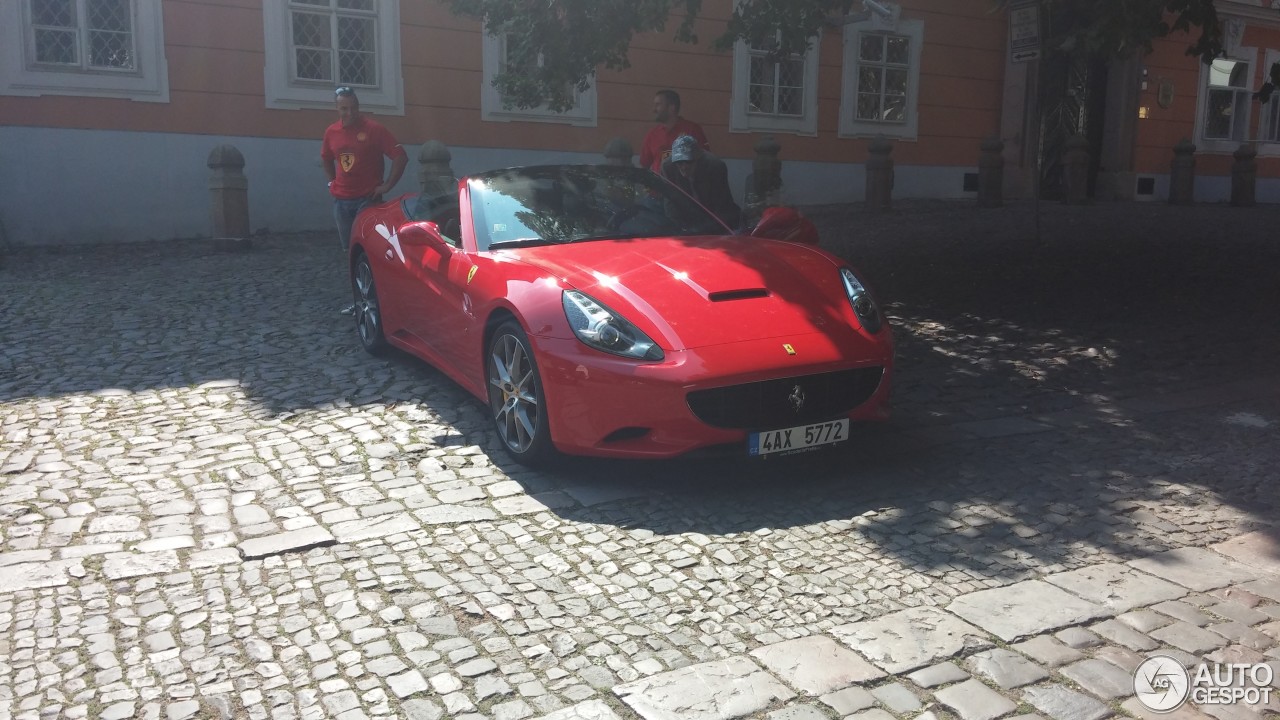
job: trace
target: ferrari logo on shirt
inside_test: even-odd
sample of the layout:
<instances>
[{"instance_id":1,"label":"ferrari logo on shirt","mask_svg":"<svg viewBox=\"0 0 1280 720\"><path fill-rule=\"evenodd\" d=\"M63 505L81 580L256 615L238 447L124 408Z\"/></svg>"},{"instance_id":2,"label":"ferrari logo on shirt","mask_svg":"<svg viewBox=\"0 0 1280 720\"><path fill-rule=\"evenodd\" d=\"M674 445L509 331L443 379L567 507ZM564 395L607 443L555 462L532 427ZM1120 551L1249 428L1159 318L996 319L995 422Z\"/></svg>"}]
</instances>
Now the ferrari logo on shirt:
<instances>
[{"instance_id":1,"label":"ferrari logo on shirt","mask_svg":"<svg viewBox=\"0 0 1280 720\"><path fill-rule=\"evenodd\" d=\"M794 348L791 344L783 344L783 347L787 354L793 356L797 354L796 350Z\"/></svg>"},{"instance_id":2,"label":"ferrari logo on shirt","mask_svg":"<svg viewBox=\"0 0 1280 720\"><path fill-rule=\"evenodd\" d=\"M349 173L354 166L355 162L355 157L354 153L343 153L339 155L339 160L342 170Z\"/></svg>"},{"instance_id":3,"label":"ferrari logo on shirt","mask_svg":"<svg viewBox=\"0 0 1280 720\"><path fill-rule=\"evenodd\" d=\"M367 133L363 132L359 132L356 139L360 142L364 142L367 141L368 137Z\"/></svg>"}]
</instances>

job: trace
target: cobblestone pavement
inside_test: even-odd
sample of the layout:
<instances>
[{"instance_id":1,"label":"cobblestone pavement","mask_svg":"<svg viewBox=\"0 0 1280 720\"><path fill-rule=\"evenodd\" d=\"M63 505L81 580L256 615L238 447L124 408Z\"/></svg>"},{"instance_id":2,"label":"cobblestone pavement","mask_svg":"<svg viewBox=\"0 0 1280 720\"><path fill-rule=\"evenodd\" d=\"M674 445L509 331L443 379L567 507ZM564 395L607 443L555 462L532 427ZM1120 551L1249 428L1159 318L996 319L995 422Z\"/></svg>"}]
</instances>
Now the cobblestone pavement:
<instances>
[{"instance_id":1,"label":"cobblestone pavement","mask_svg":"<svg viewBox=\"0 0 1280 720\"><path fill-rule=\"evenodd\" d=\"M844 207L809 208L830 247L852 259L879 290L900 340L895 421L861 429L845 449L784 460L635 463L575 460L547 473L522 470L499 451L480 404L415 359L365 357L339 308L347 296L331 237L259 237L250 253L220 254L197 242L9 256L0 282L0 718L523 718L680 720L869 718L1148 717L1132 695L1132 671L1146 655L1272 664L1280 677L1280 454L1279 277L1274 208L1172 208L1150 205L1046 206L1038 241L1028 206L985 211L948 203L916 203L881 217ZM1244 718L1280 714L1272 705L1184 707L1174 718Z\"/></svg>"}]
</instances>

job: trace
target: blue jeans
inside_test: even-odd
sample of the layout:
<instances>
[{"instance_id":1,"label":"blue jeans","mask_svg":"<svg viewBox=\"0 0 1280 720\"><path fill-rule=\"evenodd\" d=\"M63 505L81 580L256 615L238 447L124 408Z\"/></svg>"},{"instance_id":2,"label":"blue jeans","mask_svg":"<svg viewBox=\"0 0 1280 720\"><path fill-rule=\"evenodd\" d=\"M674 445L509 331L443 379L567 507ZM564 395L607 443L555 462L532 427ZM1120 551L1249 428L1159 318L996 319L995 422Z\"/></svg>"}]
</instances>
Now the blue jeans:
<instances>
[{"instance_id":1,"label":"blue jeans","mask_svg":"<svg viewBox=\"0 0 1280 720\"><path fill-rule=\"evenodd\" d=\"M344 254L349 253L350 238L352 226L356 217L361 210L370 204L370 198L340 199L334 197L333 202L335 222Z\"/></svg>"}]
</instances>

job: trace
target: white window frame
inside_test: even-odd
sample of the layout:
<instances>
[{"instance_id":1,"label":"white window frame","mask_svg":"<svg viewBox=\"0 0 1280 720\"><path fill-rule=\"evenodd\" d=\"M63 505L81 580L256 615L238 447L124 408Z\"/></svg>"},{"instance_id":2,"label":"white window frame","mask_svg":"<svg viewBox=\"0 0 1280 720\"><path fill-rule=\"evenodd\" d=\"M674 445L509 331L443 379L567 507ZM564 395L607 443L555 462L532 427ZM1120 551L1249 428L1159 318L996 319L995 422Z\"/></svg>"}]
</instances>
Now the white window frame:
<instances>
[{"instance_id":1,"label":"white window frame","mask_svg":"<svg viewBox=\"0 0 1280 720\"><path fill-rule=\"evenodd\" d=\"M1269 101L1262 109L1259 120L1264 124L1259 134L1260 142L1258 146L1259 155L1280 155L1280 88L1276 88ZM1266 49L1261 72L1261 82L1268 82L1270 69L1274 63L1280 63L1280 49Z\"/></svg>"},{"instance_id":2,"label":"white window frame","mask_svg":"<svg viewBox=\"0 0 1280 720\"><path fill-rule=\"evenodd\" d=\"M506 35L501 33L496 35L483 31L482 54L483 67L481 95L481 120L492 122L526 121L565 124L576 126L597 127L597 96L594 78L588 80L588 90L575 92L576 100L575 106L563 112L555 112L543 106L532 108L504 108L502 95L492 83L505 64Z\"/></svg>"},{"instance_id":3,"label":"white window frame","mask_svg":"<svg viewBox=\"0 0 1280 720\"><path fill-rule=\"evenodd\" d=\"M750 95L750 73L752 49L745 41L739 40L734 45L730 122L730 132L747 132L762 131L786 133L807 136L817 136L817 107L818 63L821 34L812 38L809 49L803 54L803 78L802 113L798 116L782 115L750 112L748 106Z\"/></svg>"},{"instance_id":4,"label":"white window frame","mask_svg":"<svg viewBox=\"0 0 1280 720\"><path fill-rule=\"evenodd\" d=\"M1 0L0 5L0 81L0 94L19 96L59 95L70 96L122 98L146 102L169 103L169 88L163 31L162 0L129 0L133 23L132 27L135 67L131 69L77 67L34 63L34 40L29 0Z\"/></svg>"},{"instance_id":5,"label":"white window frame","mask_svg":"<svg viewBox=\"0 0 1280 720\"><path fill-rule=\"evenodd\" d=\"M882 136L905 140L916 140L918 135L921 58L924 41L924 22L920 20L898 20L888 29L875 19L847 24L844 28L841 95L838 135L842 137L867 137ZM897 35L906 37L910 40L906 120L900 123L860 120L856 117L861 37L866 34Z\"/></svg>"},{"instance_id":6,"label":"white window frame","mask_svg":"<svg viewBox=\"0 0 1280 720\"><path fill-rule=\"evenodd\" d=\"M1248 83L1245 87L1234 90L1237 95L1245 95L1247 102L1242 104L1248 109L1243 120L1243 125L1240 129L1241 137L1237 139L1226 139L1206 138L1204 134L1206 130L1205 114L1208 106L1210 66L1200 63L1195 124L1196 145L1199 152L1226 154L1233 153L1242 143L1252 140L1253 93L1256 77L1258 54L1256 47L1240 47L1228 57L1221 58L1249 64L1249 70L1247 74Z\"/></svg>"},{"instance_id":7,"label":"white window frame","mask_svg":"<svg viewBox=\"0 0 1280 720\"><path fill-rule=\"evenodd\" d=\"M341 82L320 82L294 79L291 11L290 0L263 0L265 53L265 106L272 109L332 109L334 102L334 90ZM377 46L378 86L354 86L363 111L394 115L405 115L401 51L400 0L375 0Z\"/></svg>"}]
</instances>

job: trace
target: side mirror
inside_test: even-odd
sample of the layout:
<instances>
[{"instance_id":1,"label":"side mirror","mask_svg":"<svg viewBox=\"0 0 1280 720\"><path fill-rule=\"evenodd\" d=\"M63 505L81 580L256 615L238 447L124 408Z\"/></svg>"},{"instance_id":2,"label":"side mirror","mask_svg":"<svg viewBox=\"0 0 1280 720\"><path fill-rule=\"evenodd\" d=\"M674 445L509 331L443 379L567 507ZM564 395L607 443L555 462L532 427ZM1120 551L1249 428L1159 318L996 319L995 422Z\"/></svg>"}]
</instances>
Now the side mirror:
<instances>
[{"instance_id":1,"label":"side mirror","mask_svg":"<svg viewBox=\"0 0 1280 720\"><path fill-rule=\"evenodd\" d=\"M419 221L410 223L401 227L398 232L398 236L402 244L410 246L424 246L442 249L449 246L444 239L437 224L429 221Z\"/></svg>"},{"instance_id":2,"label":"side mirror","mask_svg":"<svg viewBox=\"0 0 1280 720\"><path fill-rule=\"evenodd\" d=\"M766 207L760 220L750 233L751 237L759 237L816 246L819 244L819 234L813 223L790 207Z\"/></svg>"}]
</instances>

